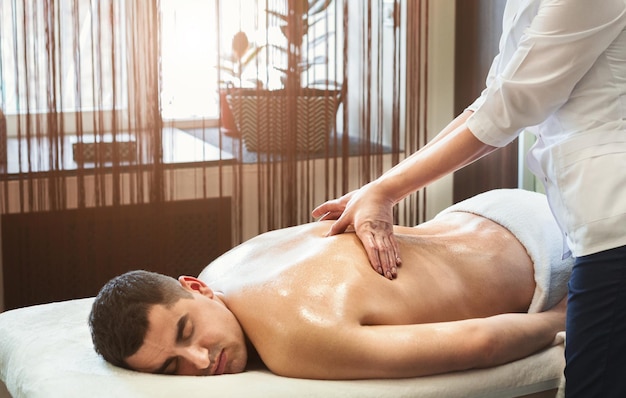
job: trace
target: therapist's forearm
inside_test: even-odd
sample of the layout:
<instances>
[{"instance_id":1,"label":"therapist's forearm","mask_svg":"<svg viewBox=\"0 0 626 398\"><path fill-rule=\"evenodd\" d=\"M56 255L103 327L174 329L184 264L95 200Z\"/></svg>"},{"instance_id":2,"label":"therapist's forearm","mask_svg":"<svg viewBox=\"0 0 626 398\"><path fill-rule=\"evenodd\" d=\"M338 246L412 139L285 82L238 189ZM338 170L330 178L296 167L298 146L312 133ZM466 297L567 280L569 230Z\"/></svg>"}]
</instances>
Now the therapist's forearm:
<instances>
[{"instance_id":1,"label":"therapist's forearm","mask_svg":"<svg viewBox=\"0 0 626 398\"><path fill-rule=\"evenodd\" d=\"M396 203L400 201L410 194L492 152L497 148L485 144L476 138L466 126L465 122L471 114L469 110L460 115L437 135L431 142L395 166L380 177L371 183L372 188L379 190Z\"/></svg>"}]
</instances>

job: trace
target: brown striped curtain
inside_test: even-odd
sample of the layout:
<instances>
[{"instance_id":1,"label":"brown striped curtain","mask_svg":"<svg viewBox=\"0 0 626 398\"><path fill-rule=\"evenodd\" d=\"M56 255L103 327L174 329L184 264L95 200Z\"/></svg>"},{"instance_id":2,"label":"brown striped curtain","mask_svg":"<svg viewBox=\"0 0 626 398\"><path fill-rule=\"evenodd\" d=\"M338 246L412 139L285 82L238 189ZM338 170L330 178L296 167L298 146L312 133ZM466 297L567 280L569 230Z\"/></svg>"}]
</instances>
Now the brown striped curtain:
<instances>
[{"instance_id":1,"label":"brown striped curtain","mask_svg":"<svg viewBox=\"0 0 626 398\"><path fill-rule=\"evenodd\" d=\"M310 211L319 203L341 195L368 182L425 144L427 119L428 0L197 0L203 11L190 15L172 11L164 0L3 0L0 5L0 215L96 208L121 209L130 205L147 205L206 198L230 197L229 221L232 246L264 231L312 221ZM194 66L171 55L173 50L210 58L213 63L192 88L214 98L217 107L214 116L182 121L168 114L171 100L190 108L200 103L194 98L168 97L171 88ZM413 226L425 219L425 195L413 195L397 207L397 223ZM165 27L172 25L188 33L164 37ZM187 42L191 34L210 32L192 47ZM246 38L234 40L238 31L246 32ZM246 52L246 64L236 55ZM11 231L3 230L3 241Z\"/></svg>"}]
</instances>

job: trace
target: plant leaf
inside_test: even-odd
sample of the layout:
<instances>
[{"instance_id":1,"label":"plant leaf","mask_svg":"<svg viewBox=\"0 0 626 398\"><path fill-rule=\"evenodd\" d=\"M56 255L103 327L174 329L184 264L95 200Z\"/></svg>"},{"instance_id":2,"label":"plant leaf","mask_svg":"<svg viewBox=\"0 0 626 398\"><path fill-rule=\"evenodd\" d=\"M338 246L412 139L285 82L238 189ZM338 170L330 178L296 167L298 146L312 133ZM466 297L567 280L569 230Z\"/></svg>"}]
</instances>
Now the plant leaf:
<instances>
[{"instance_id":1,"label":"plant leaf","mask_svg":"<svg viewBox=\"0 0 626 398\"><path fill-rule=\"evenodd\" d=\"M311 0L309 1L308 10L308 14L310 15L314 15L319 13L327 9L333 1L334 0Z\"/></svg>"},{"instance_id":2,"label":"plant leaf","mask_svg":"<svg viewBox=\"0 0 626 398\"><path fill-rule=\"evenodd\" d=\"M253 47L251 51L246 52L240 61L241 65L242 69L243 68L249 64L259 53L265 47L267 46L264 45L256 47Z\"/></svg>"},{"instance_id":3,"label":"plant leaf","mask_svg":"<svg viewBox=\"0 0 626 398\"><path fill-rule=\"evenodd\" d=\"M241 59L244 56L250 45L248 38L245 32L239 31L233 36L232 43L231 48L232 46L232 51L234 55L237 59Z\"/></svg>"},{"instance_id":4,"label":"plant leaf","mask_svg":"<svg viewBox=\"0 0 626 398\"><path fill-rule=\"evenodd\" d=\"M288 17L285 15L279 12L271 10L266 10L266 14L267 13L272 16L276 17L285 22L287 22Z\"/></svg>"}]
</instances>

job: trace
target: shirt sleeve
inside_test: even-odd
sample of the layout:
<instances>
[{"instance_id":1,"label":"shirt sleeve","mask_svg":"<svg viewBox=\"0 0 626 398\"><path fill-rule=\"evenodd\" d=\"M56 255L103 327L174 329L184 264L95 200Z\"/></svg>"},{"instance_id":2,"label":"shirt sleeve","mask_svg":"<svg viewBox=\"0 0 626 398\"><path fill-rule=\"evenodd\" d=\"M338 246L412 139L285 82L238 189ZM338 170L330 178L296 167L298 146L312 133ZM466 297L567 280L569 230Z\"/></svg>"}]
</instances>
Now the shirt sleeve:
<instances>
[{"instance_id":1,"label":"shirt sleeve","mask_svg":"<svg viewBox=\"0 0 626 398\"><path fill-rule=\"evenodd\" d=\"M591 69L598 58L623 30L626 13L626 0L603 0L601 7L596 1L582 0L542 0L536 15L522 35L515 50L505 63L496 67L497 62L505 62L497 57L490 70L486 88L478 99L469 107L475 113L467 120L467 126L478 139L487 144L499 147L504 146L514 140L522 129L539 124L546 119L567 101L577 82Z\"/></svg>"}]
</instances>

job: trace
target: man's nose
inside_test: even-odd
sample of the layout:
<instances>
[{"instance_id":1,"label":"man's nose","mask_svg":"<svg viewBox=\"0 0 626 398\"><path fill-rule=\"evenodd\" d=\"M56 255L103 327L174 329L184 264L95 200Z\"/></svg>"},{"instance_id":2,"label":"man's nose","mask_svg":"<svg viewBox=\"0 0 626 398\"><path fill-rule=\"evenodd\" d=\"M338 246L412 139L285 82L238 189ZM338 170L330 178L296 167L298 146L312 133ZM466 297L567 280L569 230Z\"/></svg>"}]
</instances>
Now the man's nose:
<instances>
[{"instance_id":1,"label":"man's nose","mask_svg":"<svg viewBox=\"0 0 626 398\"><path fill-rule=\"evenodd\" d=\"M205 369L210 366L211 362L208 349L202 347L196 346L188 346L190 347L185 347L185 351L183 356L188 363L193 366L197 369Z\"/></svg>"}]
</instances>

